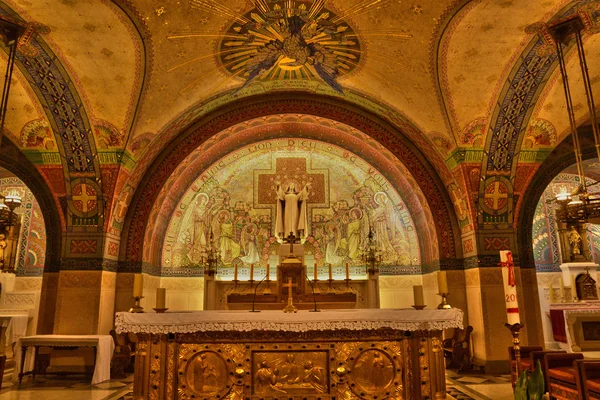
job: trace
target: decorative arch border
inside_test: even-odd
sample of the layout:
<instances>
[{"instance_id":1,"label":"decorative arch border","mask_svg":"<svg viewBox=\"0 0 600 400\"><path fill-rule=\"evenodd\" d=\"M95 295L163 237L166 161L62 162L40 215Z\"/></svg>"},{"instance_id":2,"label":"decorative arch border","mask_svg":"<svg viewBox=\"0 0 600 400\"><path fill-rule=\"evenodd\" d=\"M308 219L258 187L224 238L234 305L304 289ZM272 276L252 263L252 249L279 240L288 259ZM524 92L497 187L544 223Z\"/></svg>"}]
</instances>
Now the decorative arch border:
<instances>
[{"instance_id":1,"label":"decorative arch border","mask_svg":"<svg viewBox=\"0 0 600 400\"><path fill-rule=\"evenodd\" d=\"M460 245L460 230L451 200L440 178L425 155L396 128L386 121L366 110L336 98L305 93L279 93L252 97L230 103L204 116L180 134L162 150L144 176L133 197L125 219L121 239L120 261L135 264L142 262L145 232L152 207L164 185L172 173L183 160L201 144L221 131L241 122L274 114L303 114L326 118L343 123L365 133L383 145L403 163L419 184L428 201L428 206L432 211L438 238L440 252L439 259L442 266L446 263L455 265L458 259L462 258L462 249Z\"/></svg>"},{"instance_id":2,"label":"decorative arch border","mask_svg":"<svg viewBox=\"0 0 600 400\"><path fill-rule=\"evenodd\" d=\"M430 255L424 252L430 242L436 239L427 225L427 221L432 219L432 211L419 201L419 197L425 197L416 181L412 182L402 174L403 164L400 169L394 162L400 160L390 160L391 154L367 147L363 148L361 152L356 151L358 138L348 132L343 133L336 127L321 125L310 126L312 122L297 120L290 118L283 118L273 122L265 121L258 126L255 120L250 121L251 125L239 130L234 127L223 138L215 138L232 146L228 153L269 140L288 139L300 142L304 140L326 143L345 149L376 168L376 172L392 185L408 208L415 227L418 240L422 263L427 263ZM179 165L166 182L162 192L157 198L150 217L151 223L145 234L145 243L149 243L149 247L144 248L143 261L157 266L160 262L163 245L170 216L174 213L184 194L202 172L213 167L225 154L219 149L213 148L218 144L205 142ZM435 244L436 257L440 252Z\"/></svg>"},{"instance_id":3,"label":"decorative arch border","mask_svg":"<svg viewBox=\"0 0 600 400\"><path fill-rule=\"evenodd\" d=\"M61 220L59 210L52 191L40 173L27 157L12 143L8 137L4 137L2 141L2 145L0 149L0 167L9 171L19 178L28 188L32 192L40 207L44 220L45 228L47 233L44 272L58 272L60 268L62 239Z\"/></svg>"},{"instance_id":4,"label":"decorative arch border","mask_svg":"<svg viewBox=\"0 0 600 400\"><path fill-rule=\"evenodd\" d=\"M576 163L573 147L572 136L569 136L562 141L546 159L537 170L530 183L527 190L523 195L518 215L517 228L519 235L517 239L520 264L521 268L531 268L535 269L535 263L533 251L532 236L533 219L536 207L543 193L554 178L566 168ZM597 155L593 138L592 126L587 126L579 129L579 134L581 145L583 160L588 159L595 158Z\"/></svg>"}]
</instances>

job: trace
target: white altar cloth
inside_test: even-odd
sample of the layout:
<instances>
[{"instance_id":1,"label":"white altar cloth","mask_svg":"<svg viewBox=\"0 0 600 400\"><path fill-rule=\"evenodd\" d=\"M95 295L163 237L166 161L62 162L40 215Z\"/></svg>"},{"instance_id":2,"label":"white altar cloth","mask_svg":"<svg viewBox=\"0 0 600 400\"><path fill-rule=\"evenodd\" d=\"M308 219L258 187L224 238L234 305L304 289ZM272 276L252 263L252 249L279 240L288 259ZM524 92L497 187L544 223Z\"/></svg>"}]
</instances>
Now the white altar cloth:
<instances>
[{"instance_id":1,"label":"white altar cloth","mask_svg":"<svg viewBox=\"0 0 600 400\"><path fill-rule=\"evenodd\" d=\"M20 371L21 373L22 347L25 346L30 347L25 360L24 371L30 371L34 364L35 351L34 347L50 346L61 347L96 347L95 367L92 379L92 384L97 384L110 379L110 369L111 361L114 350L114 343L113 338L109 335L36 335L23 337L18 339L15 351L15 366L13 376L13 382L17 383Z\"/></svg>"},{"instance_id":2,"label":"white altar cloth","mask_svg":"<svg viewBox=\"0 0 600 400\"><path fill-rule=\"evenodd\" d=\"M25 336L27 333L27 328L29 317L27 313L20 313L16 314L6 313L0 313L0 323L4 329L6 327L5 338L5 342L7 346L11 346L21 337Z\"/></svg>"},{"instance_id":3,"label":"white altar cloth","mask_svg":"<svg viewBox=\"0 0 600 400\"><path fill-rule=\"evenodd\" d=\"M335 330L371 330L388 328L405 331L428 330L438 330L463 327L463 310L454 308L445 310L431 309L420 310L408 309L372 309L326 310L319 312L300 311L296 313L284 313L280 311L263 311L259 313L251 313L247 311L201 311L197 312L137 313L118 312L116 316L115 324L117 333L156 333L160 334L217 331L247 331L258 330L295 332Z\"/></svg>"}]
</instances>

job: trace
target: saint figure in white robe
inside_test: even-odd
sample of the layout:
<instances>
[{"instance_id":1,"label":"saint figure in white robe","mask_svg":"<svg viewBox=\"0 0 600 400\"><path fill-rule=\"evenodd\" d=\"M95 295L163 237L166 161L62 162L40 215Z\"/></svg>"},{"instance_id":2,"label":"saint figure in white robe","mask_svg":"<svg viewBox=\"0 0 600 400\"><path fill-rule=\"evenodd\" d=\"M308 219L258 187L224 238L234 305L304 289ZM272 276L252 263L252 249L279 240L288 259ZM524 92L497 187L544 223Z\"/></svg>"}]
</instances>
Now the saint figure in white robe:
<instances>
[{"instance_id":1,"label":"saint figure in white robe","mask_svg":"<svg viewBox=\"0 0 600 400\"><path fill-rule=\"evenodd\" d=\"M288 237L291 233L297 238L305 239L308 234L308 224L306 200L308 196L310 184L306 184L301 191L296 192L296 184L291 182L284 191L279 182L276 187L277 201L277 211L276 218L275 235L278 239L282 240Z\"/></svg>"}]
</instances>

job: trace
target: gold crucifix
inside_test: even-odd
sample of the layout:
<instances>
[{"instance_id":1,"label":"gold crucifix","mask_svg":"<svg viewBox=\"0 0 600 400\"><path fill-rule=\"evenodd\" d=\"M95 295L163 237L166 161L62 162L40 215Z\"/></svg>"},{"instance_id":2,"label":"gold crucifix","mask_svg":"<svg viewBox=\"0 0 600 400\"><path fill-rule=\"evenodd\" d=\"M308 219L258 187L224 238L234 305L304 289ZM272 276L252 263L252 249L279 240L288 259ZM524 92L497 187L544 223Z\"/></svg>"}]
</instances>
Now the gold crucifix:
<instances>
[{"instance_id":1,"label":"gold crucifix","mask_svg":"<svg viewBox=\"0 0 600 400\"><path fill-rule=\"evenodd\" d=\"M288 283L282 286L289 288L288 289L288 303L286 307L283 310L284 313L297 313L297 309L293 304L292 288L297 285L292 284L292 278L288 276Z\"/></svg>"}]
</instances>

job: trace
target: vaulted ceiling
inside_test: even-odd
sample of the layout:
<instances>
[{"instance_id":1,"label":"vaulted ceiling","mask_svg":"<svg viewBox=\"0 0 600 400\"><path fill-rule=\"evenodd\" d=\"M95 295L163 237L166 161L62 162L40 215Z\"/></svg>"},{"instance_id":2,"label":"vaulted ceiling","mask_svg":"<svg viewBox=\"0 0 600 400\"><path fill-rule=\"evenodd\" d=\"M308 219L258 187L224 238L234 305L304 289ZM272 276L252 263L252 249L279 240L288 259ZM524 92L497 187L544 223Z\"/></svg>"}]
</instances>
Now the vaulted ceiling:
<instances>
[{"instance_id":1,"label":"vaulted ceiling","mask_svg":"<svg viewBox=\"0 0 600 400\"><path fill-rule=\"evenodd\" d=\"M249 96L280 91L300 91L336 97L365 108L404 129L403 133L429 156L446 186L456 185L453 169L466 160L480 164L495 145L492 136L499 121L500 110L511 101L519 82L527 82L527 88L519 88L527 114L515 129L522 135L512 153L524 150L541 154L530 159L540 161L567 134L568 122L561 82L546 27L554 21L579 12L586 25L584 40L595 97L600 98L600 35L593 35L599 27L600 5L599 1L531 0L424 0L416 1L378 0L183 0L163 2L144 0L3 0L0 15L26 24L32 36L21 43L7 117L7 135L39 166L65 164L71 173L88 173L114 163L125 169L104 192L136 185L160 149L197 118L232 101ZM589 118L576 55L570 50L568 60L577 122L583 125ZM288 8L302 14L301 34L307 43L272 48L294 34L288 18L283 27L276 24ZM59 104L71 106L72 122L82 134L70 139ZM52 99L52 90L58 83L66 97ZM338 73L321 73L334 63ZM457 152L473 152L473 157L456 157ZM59 193L66 189L56 182L51 186Z\"/></svg>"}]
</instances>

